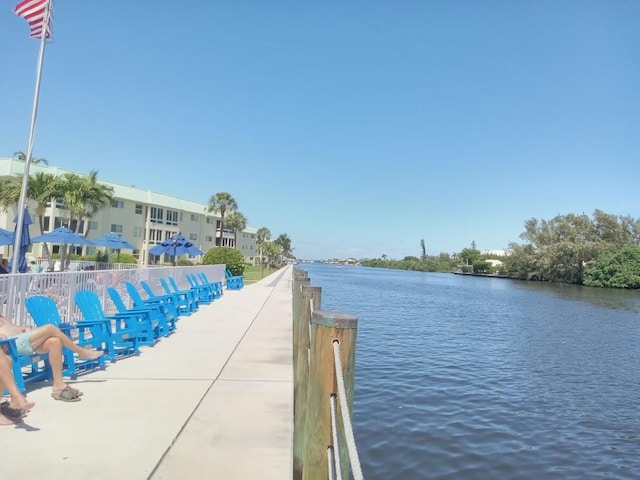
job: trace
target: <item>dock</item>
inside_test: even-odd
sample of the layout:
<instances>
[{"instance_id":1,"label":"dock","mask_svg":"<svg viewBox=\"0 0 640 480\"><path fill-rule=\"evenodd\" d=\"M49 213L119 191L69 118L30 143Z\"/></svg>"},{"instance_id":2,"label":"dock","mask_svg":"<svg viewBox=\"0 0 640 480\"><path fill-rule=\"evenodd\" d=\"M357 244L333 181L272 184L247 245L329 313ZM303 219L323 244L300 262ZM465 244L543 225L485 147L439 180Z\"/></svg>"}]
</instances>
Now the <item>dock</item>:
<instances>
[{"instance_id":1,"label":"dock","mask_svg":"<svg viewBox=\"0 0 640 480\"><path fill-rule=\"evenodd\" d=\"M180 319L175 333L151 347L143 347L140 355L109 364L105 370L84 374L68 383L85 392L81 401L72 403L57 401L50 397L51 387L48 383L32 384L27 397L37 405L20 425L0 427L0 469L4 478L37 478L51 480L111 480L115 478L162 480L201 478L282 480L292 478L293 450L292 285L292 267L288 266L240 290L225 290L224 295L209 305L202 305L195 313Z\"/></svg>"}]
</instances>

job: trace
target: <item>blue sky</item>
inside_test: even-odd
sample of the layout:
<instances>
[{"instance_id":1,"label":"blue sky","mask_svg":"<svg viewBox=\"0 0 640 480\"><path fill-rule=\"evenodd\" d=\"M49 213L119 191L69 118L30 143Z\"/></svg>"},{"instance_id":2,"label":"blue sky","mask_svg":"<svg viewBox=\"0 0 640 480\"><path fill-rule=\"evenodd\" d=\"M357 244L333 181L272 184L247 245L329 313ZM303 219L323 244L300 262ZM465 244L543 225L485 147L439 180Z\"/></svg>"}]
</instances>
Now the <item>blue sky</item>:
<instances>
[{"instance_id":1,"label":"blue sky","mask_svg":"<svg viewBox=\"0 0 640 480\"><path fill-rule=\"evenodd\" d=\"M630 1L357 1L298 2L286 0L150 2L55 0L54 42L47 46L34 153L55 165L82 173L97 168L100 178L206 203L210 195L223 190L233 194L252 227L268 227L274 236L287 232L298 258L365 257L419 255L422 238L429 254L459 251L475 241L478 249L499 249L518 239L528 217L551 219L556 214L604 212L640 217L638 197L640 137L640 2ZM27 23L13 14L14 1L0 0L0 157L26 148L39 42L28 38Z\"/></svg>"}]
</instances>

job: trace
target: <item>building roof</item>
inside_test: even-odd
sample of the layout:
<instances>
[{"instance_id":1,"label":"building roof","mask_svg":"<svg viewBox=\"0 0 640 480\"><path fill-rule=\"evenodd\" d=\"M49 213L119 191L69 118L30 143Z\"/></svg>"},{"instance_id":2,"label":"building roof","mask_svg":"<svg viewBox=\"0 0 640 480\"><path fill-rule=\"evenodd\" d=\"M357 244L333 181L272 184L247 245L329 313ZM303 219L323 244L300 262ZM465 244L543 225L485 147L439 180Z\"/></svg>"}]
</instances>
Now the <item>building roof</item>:
<instances>
[{"instance_id":1,"label":"building roof","mask_svg":"<svg viewBox=\"0 0 640 480\"><path fill-rule=\"evenodd\" d=\"M125 185L100 179L97 179L99 183L112 187L114 191L114 197L151 205L162 205L163 207L196 214L207 214L208 204L196 202L180 198L175 196L143 189L139 188L134 185ZM22 175L24 172L24 163L12 158L0 157L0 177L7 176ZM32 164L30 167L30 174L41 172L52 174L58 176L68 173L72 173L86 177L86 174L54 166L49 166L37 164ZM258 230L248 226L244 231L250 233L256 233Z\"/></svg>"}]
</instances>

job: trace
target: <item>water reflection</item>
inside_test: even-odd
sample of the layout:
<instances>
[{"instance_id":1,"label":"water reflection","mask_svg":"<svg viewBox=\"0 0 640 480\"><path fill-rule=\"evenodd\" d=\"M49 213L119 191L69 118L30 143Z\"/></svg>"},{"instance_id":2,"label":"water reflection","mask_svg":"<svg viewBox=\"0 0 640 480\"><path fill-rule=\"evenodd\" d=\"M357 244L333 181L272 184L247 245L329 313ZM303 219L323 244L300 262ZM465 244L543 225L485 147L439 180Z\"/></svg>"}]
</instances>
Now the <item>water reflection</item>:
<instances>
[{"instance_id":1,"label":"water reflection","mask_svg":"<svg viewBox=\"0 0 640 480\"><path fill-rule=\"evenodd\" d=\"M547 294L571 301L587 302L598 307L608 309L623 310L637 313L640 312L640 292L636 290L632 290L601 288L545 282L534 282L524 281L508 280L506 281L512 283L514 288Z\"/></svg>"}]
</instances>

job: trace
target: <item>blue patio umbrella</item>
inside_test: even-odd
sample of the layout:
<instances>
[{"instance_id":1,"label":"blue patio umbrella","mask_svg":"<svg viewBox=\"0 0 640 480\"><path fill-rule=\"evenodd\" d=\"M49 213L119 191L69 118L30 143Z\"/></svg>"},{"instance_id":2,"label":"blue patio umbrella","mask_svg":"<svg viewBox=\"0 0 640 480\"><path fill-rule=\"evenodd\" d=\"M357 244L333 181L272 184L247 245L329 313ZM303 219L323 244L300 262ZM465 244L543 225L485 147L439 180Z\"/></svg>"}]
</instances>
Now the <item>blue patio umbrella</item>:
<instances>
[{"instance_id":1,"label":"blue patio umbrella","mask_svg":"<svg viewBox=\"0 0 640 480\"><path fill-rule=\"evenodd\" d=\"M66 227L59 227L51 231L31 239L31 243L44 243L42 242L65 245L94 245L94 242L88 240L84 237L74 232L70 229Z\"/></svg>"},{"instance_id":2,"label":"blue patio umbrella","mask_svg":"<svg viewBox=\"0 0 640 480\"><path fill-rule=\"evenodd\" d=\"M91 241L96 245L105 247L117 251L118 258L119 260L120 250L122 249L135 250L138 248L127 241L128 240L123 239L119 233L111 232Z\"/></svg>"},{"instance_id":3,"label":"blue patio umbrella","mask_svg":"<svg viewBox=\"0 0 640 480\"><path fill-rule=\"evenodd\" d=\"M173 263L175 266L175 257L186 254L194 256L201 255L203 252L194 245L183 236L178 234L149 249L149 253L155 255L169 254L173 256Z\"/></svg>"},{"instance_id":4,"label":"blue patio umbrella","mask_svg":"<svg viewBox=\"0 0 640 480\"><path fill-rule=\"evenodd\" d=\"M61 251L63 255L61 257L61 266L62 266L65 250L65 245L94 245L94 243L86 239L85 237L74 232L70 229L66 227L59 227L51 231L31 239L32 243L46 243L59 244L62 246Z\"/></svg>"},{"instance_id":5,"label":"blue patio umbrella","mask_svg":"<svg viewBox=\"0 0 640 480\"><path fill-rule=\"evenodd\" d=\"M18 267L18 272L23 273L27 272L28 268L26 257L28 246L32 243L29 230L29 226L33 223L27 209L25 208L24 212L22 229L20 239L20 245L17 253ZM17 229L18 218L17 214L13 221L16 223L16 227ZM13 267L13 257L9 263L12 269ZM14 256L17 254L14 251ZM14 239L15 237L15 230L14 232Z\"/></svg>"},{"instance_id":6,"label":"blue patio umbrella","mask_svg":"<svg viewBox=\"0 0 640 480\"><path fill-rule=\"evenodd\" d=\"M127 249L134 250L138 248L120 236L122 235L112 232L104 235L91 241L98 246L102 246L113 249Z\"/></svg>"},{"instance_id":7,"label":"blue patio umbrella","mask_svg":"<svg viewBox=\"0 0 640 480\"><path fill-rule=\"evenodd\" d=\"M0 229L0 246L9 245L13 245L14 241L14 233L8 230L1 228Z\"/></svg>"}]
</instances>

